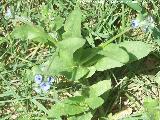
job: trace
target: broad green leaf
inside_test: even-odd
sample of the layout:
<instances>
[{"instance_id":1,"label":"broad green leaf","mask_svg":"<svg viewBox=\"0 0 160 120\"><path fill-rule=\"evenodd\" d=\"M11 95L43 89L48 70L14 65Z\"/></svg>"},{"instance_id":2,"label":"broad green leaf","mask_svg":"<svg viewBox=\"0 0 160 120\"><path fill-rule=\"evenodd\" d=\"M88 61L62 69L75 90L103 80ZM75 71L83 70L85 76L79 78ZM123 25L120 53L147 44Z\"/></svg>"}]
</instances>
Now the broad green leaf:
<instances>
[{"instance_id":1,"label":"broad green leaf","mask_svg":"<svg viewBox=\"0 0 160 120\"><path fill-rule=\"evenodd\" d=\"M58 57L57 55L58 59L59 61L60 59L61 64L65 66L63 66L64 68L68 66L69 67L73 67L74 68L73 58L71 52L63 50L60 50L58 53ZM54 65L55 67L55 64Z\"/></svg>"},{"instance_id":2,"label":"broad green leaf","mask_svg":"<svg viewBox=\"0 0 160 120\"><path fill-rule=\"evenodd\" d=\"M78 50L74 53L74 60L78 63L76 64L82 65L89 66L93 63L97 62L99 59L98 58L102 55L98 55L98 52L102 49L100 48L88 48L84 49L86 48L82 48Z\"/></svg>"},{"instance_id":3,"label":"broad green leaf","mask_svg":"<svg viewBox=\"0 0 160 120\"><path fill-rule=\"evenodd\" d=\"M83 105L81 106L85 105L85 100L86 98L85 97L80 95L81 96L78 96L70 97L62 101L64 105L65 104L72 104Z\"/></svg>"},{"instance_id":4,"label":"broad green leaf","mask_svg":"<svg viewBox=\"0 0 160 120\"><path fill-rule=\"evenodd\" d=\"M64 26L65 33L63 34L63 38L74 37L81 37L81 18L82 16L80 8L76 6L75 8L71 13L67 19Z\"/></svg>"},{"instance_id":5,"label":"broad green leaf","mask_svg":"<svg viewBox=\"0 0 160 120\"><path fill-rule=\"evenodd\" d=\"M91 98L87 98L85 101L85 102L88 106L94 110L95 109L102 105L104 102L104 100L100 97L89 97Z\"/></svg>"},{"instance_id":6,"label":"broad green leaf","mask_svg":"<svg viewBox=\"0 0 160 120\"><path fill-rule=\"evenodd\" d=\"M95 64L95 69L96 67L97 71L102 71L113 68L120 67L124 65L124 63L122 63L113 59L108 57L105 57L100 60Z\"/></svg>"},{"instance_id":7,"label":"broad green leaf","mask_svg":"<svg viewBox=\"0 0 160 120\"><path fill-rule=\"evenodd\" d=\"M126 41L119 44L119 46L123 48L127 51L130 56L130 62L141 59L142 58L148 55L152 50L152 45L139 41Z\"/></svg>"},{"instance_id":8,"label":"broad green leaf","mask_svg":"<svg viewBox=\"0 0 160 120\"><path fill-rule=\"evenodd\" d=\"M69 97L69 98L64 100L63 103L68 104L78 104L84 102L85 98L84 96L77 96L73 97Z\"/></svg>"},{"instance_id":9,"label":"broad green leaf","mask_svg":"<svg viewBox=\"0 0 160 120\"><path fill-rule=\"evenodd\" d=\"M100 96L101 95L110 89L111 89L111 81L109 80L104 80L102 81L101 81L89 87L89 93L90 97Z\"/></svg>"},{"instance_id":10,"label":"broad green leaf","mask_svg":"<svg viewBox=\"0 0 160 120\"><path fill-rule=\"evenodd\" d=\"M88 75L85 77L87 78L91 77L96 71L96 68L93 66L89 67L88 66L89 71Z\"/></svg>"},{"instance_id":11,"label":"broad green leaf","mask_svg":"<svg viewBox=\"0 0 160 120\"><path fill-rule=\"evenodd\" d=\"M48 58L50 59L48 60L44 63L40 65L40 66L42 73L50 75L59 75L60 73L65 71L70 72L74 69L74 63L72 57L68 55L65 51L63 51L59 53L57 52L55 52L52 57Z\"/></svg>"},{"instance_id":12,"label":"broad green leaf","mask_svg":"<svg viewBox=\"0 0 160 120\"><path fill-rule=\"evenodd\" d=\"M89 69L85 67L79 66L75 68L74 68L72 76L72 80L76 80L76 81L83 77L84 76L89 72Z\"/></svg>"},{"instance_id":13,"label":"broad green leaf","mask_svg":"<svg viewBox=\"0 0 160 120\"><path fill-rule=\"evenodd\" d=\"M86 114L85 112L85 114L78 117L77 118L76 120L91 120L93 116L90 112Z\"/></svg>"},{"instance_id":14,"label":"broad green leaf","mask_svg":"<svg viewBox=\"0 0 160 120\"><path fill-rule=\"evenodd\" d=\"M55 26L56 31L57 30L61 28L63 25L64 19L62 17L58 16L56 16L54 20Z\"/></svg>"},{"instance_id":15,"label":"broad green leaf","mask_svg":"<svg viewBox=\"0 0 160 120\"><path fill-rule=\"evenodd\" d=\"M81 106L72 104L65 104L63 110L64 108L64 112L65 114L63 115L72 115L79 114L88 110L85 106Z\"/></svg>"},{"instance_id":16,"label":"broad green leaf","mask_svg":"<svg viewBox=\"0 0 160 120\"><path fill-rule=\"evenodd\" d=\"M84 112L89 110L89 107L93 109L95 109L103 104L104 100L101 98L97 96L92 97L90 98L86 98L82 96L78 96L74 97L68 98L59 103L56 103L56 104L52 106L51 110L49 112L49 116L56 117L58 117L64 115L74 115L82 113L84 113Z\"/></svg>"},{"instance_id":17,"label":"broad green leaf","mask_svg":"<svg viewBox=\"0 0 160 120\"><path fill-rule=\"evenodd\" d=\"M129 60L129 56L127 52L118 46L119 45L113 44L112 43L108 45L104 48L102 48L104 49L100 51L99 54L103 55L112 59L121 63L127 63Z\"/></svg>"},{"instance_id":18,"label":"broad green leaf","mask_svg":"<svg viewBox=\"0 0 160 120\"><path fill-rule=\"evenodd\" d=\"M102 71L113 68L118 67L120 67L127 63L129 60L129 56L127 52L123 49L118 46L119 45L113 44L112 43L103 48L103 50L99 51L99 54L106 56L104 57L98 61L95 65L95 67L98 71Z\"/></svg>"},{"instance_id":19,"label":"broad green leaf","mask_svg":"<svg viewBox=\"0 0 160 120\"><path fill-rule=\"evenodd\" d=\"M89 58L87 62L86 60L85 63L82 64L87 67L93 66L96 67L94 65L103 58L105 57L99 54L98 54L96 55L90 59Z\"/></svg>"},{"instance_id":20,"label":"broad green leaf","mask_svg":"<svg viewBox=\"0 0 160 120\"><path fill-rule=\"evenodd\" d=\"M128 0L121 0L122 2L126 4L130 7L138 12L141 12L142 10L142 8L139 2L138 4L138 1L134 0L136 1Z\"/></svg>"},{"instance_id":21,"label":"broad green leaf","mask_svg":"<svg viewBox=\"0 0 160 120\"><path fill-rule=\"evenodd\" d=\"M69 38L67 39L66 39L57 43L57 49L55 53L44 63L41 64L39 68L40 68L40 71L37 71L44 74L51 75L64 75L69 79L71 79L73 73L71 72L77 68L78 68L76 73L74 77L76 77L75 79L77 80L84 76L85 75L90 71L86 68L77 67L74 62L73 59L73 54L74 52L85 44L85 40L81 38Z\"/></svg>"},{"instance_id":22,"label":"broad green leaf","mask_svg":"<svg viewBox=\"0 0 160 120\"><path fill-rule=\"evenodd\" d=\"M65 111L64 108L65 110L65 105L62 103L55 103L57 104L53 105L49 111L49 117L59 118L60 116L65 115L66 115Z\"/></svg>"},{"instance_id":23,"label":"broad green leaf","mask_svg":"<svg viewBox=\"0 0 160 120\"><path fill-rule=\"evenodd\" d=\"M58 103L52 106L51 111L50 109L49 115L53 117L58 117L64 115L73 115L82 113L88 110L89 109L85 106L81 106L77 104L66 104L62 102L63 103Z\"/></svg>"},{"instance_id":24,"label":"broad green leaf","mask_svg":"<svg viewBox=\"0 0 160 120\"><path fill-rule=\"evenodd\" d=\"M81 38L73 37L72 38L68 38L63 40L58 43L57 44L58 49L62 50L64 53L64 51L68 52L68 54L72 55L71 57L73 57L73 52L74 54L74 52L85 44L85 40Z\"/></svg>"},{"instance_id":25,"label":"broad green leaf","mask_svg":"<svg viewBox=\"0 0 160 120\"><path fill-rule=\"evenodd\" d=\"M12 36L16 38L17 39L27 39L36 41L40 42L45 43L49 40L51 40L50 36L46 33L45 32L41 27L29 24L24 24L26 25L21 25L21 26L14 28L16 29L12 32Z\"/></svg>"},{"instance_id":26,"label":"broad green leaf","mask_svg":"<svg viewBox=\"0 0 160 120\"><path fill-rule=\"evenodd\" d=\"M93 116L91 113L91 112L87 113L82 114L84 115L74 116L67 119L69 120L91 120Z\"/></svg>"},{"instance_id":27,"label":"broad green leaf","mask_svg":"<svg viewBox=\"0 0 160 120\"><path fill-rule=\"evenodd\" d=\"M66 39L57 43L57 50L50 59L43 64L41 65L41 69L43 69L42 71L46 73L51 74L58 75L59 73L70 72L76 68L77 67L74 63L73 58L73 54L74 52L85 44L85 40L81 38L70 38ZM80 70L82 69L78 70L77 79L78 79L85 75L86 74L87 74L86 69ZM83 73L84 75L82 75L82 71Z\"/></svg>"}]
</instances>

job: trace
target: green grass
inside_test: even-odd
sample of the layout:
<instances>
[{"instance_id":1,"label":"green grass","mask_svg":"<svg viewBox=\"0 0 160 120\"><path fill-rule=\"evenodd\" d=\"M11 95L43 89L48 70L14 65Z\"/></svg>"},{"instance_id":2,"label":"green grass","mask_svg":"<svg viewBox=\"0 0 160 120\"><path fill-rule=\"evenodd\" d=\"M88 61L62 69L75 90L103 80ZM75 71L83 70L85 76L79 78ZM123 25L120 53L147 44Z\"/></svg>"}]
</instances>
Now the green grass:
<instances>
[{"instance_id":1,"label":"green grass","mask_svg":"<svg viewBox=\"0 0 160 120\"><path fill-rule=\"evenodd\" d=\"M157 109L154 105L160 102L151 100L144 102L147 96L153 99L159 99L159 80L158 76L159 66L159 58L160 22L160 4L158 0L143 2L138 2L138 4L133 4L129 3L125 4L119 2L115 3L104 1L104 3L90 2L78 2L75 0L27 0L2 0L0 3L0 87L0 119L5 120L9 119L24 120L47 120L51 119L64 120L96 120L100 119L105 120L116 120L122 110L132 109L131 115L125 111L126 115L130 116L130 119L148 119L159 120L158 111L154 116L152 110ZM44 79L50 76L55 76L57 79L51 87L48 92L35 93L34 88L38 86L34 81L34 74L42 74ZM140 28L132 29L131 22L138 15L143 16L140 20L144 21L147 16L152 16L156 26L148 29L151 31L145 32ZM11 9L11 16L7 16L7 9ZM106 59L102 63L102 58L108 55L110 59ZM73 15L72 12L79 6ZM151 23L148 20L145 26ZM103 63L107 60L110 64ZM152 46L152 50L150 50L148 46ZM129 119L122 115L123 119ZM133 47L134 51L129 50ZM82 16L80 19L80 10ZM134 54L136 58L132 58ZM149 107L153 109L149 111ZM137 113L141 114L138 117ZM140 43L136 41L141 41Z\"/></svg>"}]
</instances>

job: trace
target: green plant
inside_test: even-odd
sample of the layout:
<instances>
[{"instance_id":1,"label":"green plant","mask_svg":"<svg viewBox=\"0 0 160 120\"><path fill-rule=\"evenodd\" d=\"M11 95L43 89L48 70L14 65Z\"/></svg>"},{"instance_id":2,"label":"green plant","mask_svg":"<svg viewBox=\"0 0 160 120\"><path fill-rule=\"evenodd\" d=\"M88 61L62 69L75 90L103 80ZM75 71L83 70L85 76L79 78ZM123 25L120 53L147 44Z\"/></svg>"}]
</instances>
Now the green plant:
<instances>
[{"instance_id":1,"label":"green plant","mask_svg":"<svg viewBox=\"0 0 160 120\"><path fill-rule=\"evenodd\" d=\"M81 83L81 78L85 79L92 76L96 71L102 71L117 67L120 67L133 61L138 60L148 55L152 50L151 45L138 41L126 41L119 44L110 43L116 38L109 40L105 43L104 43L97 47L89 48L85 48L85 39L81 35L81 9L77 6L72 12L67 19L64 25L64 29L65 31L62 36L63 40L59 41L55 43L53 39L43 32L34 26L33 27L29 25L24 25L14 30L13 35L16 38L24 38L31 39L35 40L39 42L47 42L46 40L53 42L56 48L56 49L52 56L45 62L35 66L30 71L30 80L34 79L34 75L40 74L44 76L65 76L69 80L75 82ZM98 87L92 88L94 90L93 94L89 86L89 97L84 96L82 95L69 98L63 101L52 106L49 115L53 117L59 118L60 116L67 115L74 115L90 111L89 109L94 110L103 104L104 100L99 96L108 91L111 88L107 84L112 81L101 81L94 85ZM94 93L94 92L98 92L98 94ZM125 32L129 31L127 29ZM20 33L22 31L25 33ZM100 85L98 88L99 83Z\"/></svg>"},{"instance_id":2,"label":"green plant","mask_svg":"<svg viewBox=\"0 0 160 120\"><path fill-rule=\"evenodd\" d=\"M39 7L35 8L36 5L32 3L31 6L24 7L20 6L29 2L19 3L19 7L23 7L20 12L17 13L22 17L15 16L15 18L19 20L20 23L13 21L11 28L6 29L5 37L0 37L0 44L4 45L6 44L10 46L7 51L0 56L3 58L11 55L11 58L16 58L16 61L11 61L4 67L5 59L0 66L0 71L3 71L0 75L2 81L2 86L6 86L2 89L3 93L0 97L2 96L2 105L8 102L13 104L14 107L20 106L21 109L24 109L22 113L19 117L19 119L33 118L34 119L61 119L66 118L70 120L88 120L96 118L106 117L119 96L119 92L124 91L118 88L121 82L114 86L110 74L111 71L118 67L122 67L128 65L145 57L154 50L152 45L135 39L129 37L126 34L132 30L128 21L126 25L124 17L129 8L125 9L125 4L141 14L142 8L140 4L126 3L122 5L118 3L118 5L114 10L111 3L105 6L100 4L92 5L95 7L88 7L94 9L91 11L82 9L88 5L81 6L75 1L68 1L65 6L62 1L54 1L50 0L50 1L39 2ZM14 85L6 80L14 78L14 76L19 77L22 81L21 89L14 89ZM46 89L41 84L42 82L47 83L49 78L55 78L54 84L46 84L48 85ZM112 15L120 5L122 8L122 13L114 16ZM117 27L116 22L122 16L122 25L120 29ZM17 53L17 44L20 44L21 49L25 52ZM41 76L41 83L38 83L34 80L36 76ZM14 5L12 13L19 10ZM31 18L30 19L24 18L28 13ZM43 50L50 51L43 56ZM40 92L36 92L35 88L40 88ZM38 111L38 116L36 117L36 113L32 111ZM31 48L35 49L32 51L27 51ZM11 19L7 17L8 22ZM104 8L108 6L108 10ZM6 24L2 24L6 28ZM96 42L100 40L100 44ZM67 93L67 97L63 95ZM96 12L96 11L98 11L98 16ZM20 62L21 59L24 62ZM98 111L101 114L97 114ZM12 91L11 94L8 92Z\"/></svg>"}]
</instances>

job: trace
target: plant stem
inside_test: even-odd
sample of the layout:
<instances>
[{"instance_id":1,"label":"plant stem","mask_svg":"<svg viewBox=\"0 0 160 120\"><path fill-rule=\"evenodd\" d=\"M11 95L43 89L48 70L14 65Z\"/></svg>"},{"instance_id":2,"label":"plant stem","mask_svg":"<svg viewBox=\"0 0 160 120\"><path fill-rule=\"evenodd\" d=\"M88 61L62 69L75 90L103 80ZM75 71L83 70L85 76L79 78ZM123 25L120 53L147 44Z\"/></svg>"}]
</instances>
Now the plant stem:
<instances>
[{"instance_id":1,"label":"plant stem","mask_svg":"<svg viewBox=\"0 0 160 120\"><path fill-rule=\"evenodd\" d=\"M100 45L100 47L104 48L105 47L110 43L121 36L122 35L130 30L132 28L128 27L130 28L127 28L123 31L120 33L116 35L112 38L110 39L106 42Z\"/></svg>"}]
</instances>

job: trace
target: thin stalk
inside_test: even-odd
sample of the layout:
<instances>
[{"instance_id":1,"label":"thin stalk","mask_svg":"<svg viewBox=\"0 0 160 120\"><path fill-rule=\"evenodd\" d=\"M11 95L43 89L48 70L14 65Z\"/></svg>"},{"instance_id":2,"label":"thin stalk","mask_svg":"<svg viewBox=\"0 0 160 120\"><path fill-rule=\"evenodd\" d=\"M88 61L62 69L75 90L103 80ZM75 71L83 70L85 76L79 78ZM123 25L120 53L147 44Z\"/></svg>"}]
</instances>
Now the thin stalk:
<instances>
[{"instance_id":1,"label":"thin stalk","mask_svg":"<svg viewBox=\"0 0 160 120\"><path fill-rule=\"evenodd\" d=\"M105 47L110 43L121 36L122 35L129 31L131 28L126 28L126 29L112 38L108 40L108 41L104 43L99 46L99 49L103 49ZM79 64L81 65L83 64L98 54L95 53L90 54L85 60L84 60ZM98 51L97 50L97 52L98 52Z\"/></svg>"},{"instance_id":2,"label":"thin stalk","mask_svg":"<svg viewBox=\"0 0 160 120\"><path fill-rule=\"evenodd\" d=\"M128 27L130 28L127 28L123 31L112 38L110 39L106 42L100 45L100 47L104 48L105 47L110 43L114 41L116 39L123 35L123 34L127 32L132 28Z\"/></svg>"}]
</instances>

